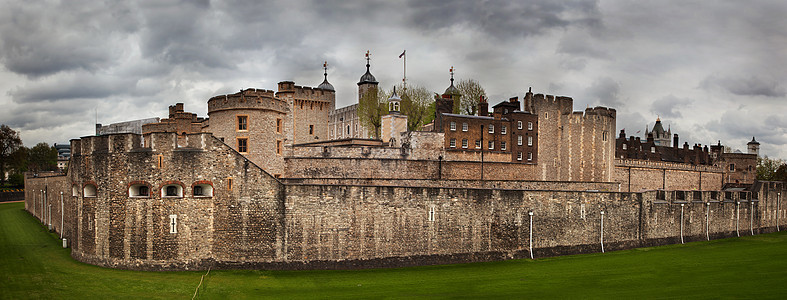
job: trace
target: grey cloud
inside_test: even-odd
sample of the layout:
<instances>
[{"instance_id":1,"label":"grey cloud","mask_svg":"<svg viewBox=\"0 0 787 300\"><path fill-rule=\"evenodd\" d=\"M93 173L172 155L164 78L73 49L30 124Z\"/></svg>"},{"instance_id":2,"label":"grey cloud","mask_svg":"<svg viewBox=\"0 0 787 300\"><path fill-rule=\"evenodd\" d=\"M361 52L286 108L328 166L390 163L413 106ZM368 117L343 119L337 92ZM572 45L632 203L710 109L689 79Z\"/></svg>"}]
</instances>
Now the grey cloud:
<instances>
[{"instance_id":1,"label":"grey cloud","mask_svg":"<svg viewBox=\"0 0 787 300\"><path fill-rule=\"evenodd\" d=\"M575 1L564 3L537 1L469 1L461 2L439 1L416 1L409 2L413 12L409 20L417 27L426 31L432 32L452 26L458 23L463 23L490 35L503 40L515 37L525 37L541 34L550 29L574 26L601 26L600 15L596 1Z\"/></svg>"},{"instance_id":2,"label":"grey cloud","mask_svg":"<svg viewBox=\"0 0 787 300\"><path fill-rule=\"evenodd\" d=\"M620 84L611 78L609 77L597 78L586 91L587 95L593 100L602 105L612 107L619 107L623 105L623 103L619 98Z\"/></svg>"},{"instance_id":3,"label":"grey cloud","mask_svg":"<svg viewBox=\"0 0 787 300\"><path fill-rule=\"evenodd\" d=\"M136 81L129 78L119 78L107 76L99 76L80 74L79 75L63 76L58 76L45 81L23 87L17 87L7 93L16 103L25 103L74 99L91 99L106 98L114 95L129 94L134 93L136 89ZM147 94L152 93L149 86L135 94Z\"/></svg>"},{"instance_id":4,"label":"grey cloud","mask_svg":"<svg viewBox=\"0 0 787 300\"><path fill-rule=\"evenodd\" d=\"M134 20L128 16L126 9L120 4L113 8L94 1L69 1L62 3L30 3L26 2L6 3L6 7L0 14L0 60L7 69L15 73L35 78L60 72L79 69L86 70L95 70L112 64L117 55L114 43L123 37L118 35L135 30Z\"/></svg>"},{"instance_id":5,"label":"grey cloud","mask_svg":"<svg viewBox=\"0 0 787 300\"><path fill-rule=\"evenodd\" d=\"M707 77L700 83L700 87L707 89L714 88L720 88L736 95L747 96L784 97L787 93L782 85L778 81L769 79L761 78L755 75L756 76L742 77L728 76L724 77L712 76Z\"/></svg>"},{"instance_id":6,"label":"grey cloud","mask_svg":"<svg viewBox=\"0 0 787 300\"><path fill-rule=\"evenodd\" d=\"M681 111L684 110L687 105L693 103L693 100L683 98L679 98L672 95L670 95L663 98L657 100L652 103L650 108L651 112L655 113L665 118L671 118L676 119L682 117Z\"/></svg>"}]
</instances>

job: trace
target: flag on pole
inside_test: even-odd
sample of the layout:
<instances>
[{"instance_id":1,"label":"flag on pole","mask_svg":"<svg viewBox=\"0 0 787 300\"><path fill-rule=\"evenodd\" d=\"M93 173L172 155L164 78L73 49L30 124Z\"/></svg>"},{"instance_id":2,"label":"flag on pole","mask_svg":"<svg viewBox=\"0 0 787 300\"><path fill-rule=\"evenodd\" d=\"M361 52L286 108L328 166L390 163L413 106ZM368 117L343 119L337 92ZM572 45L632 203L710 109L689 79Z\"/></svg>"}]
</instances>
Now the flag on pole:
<instances>
[{"instance_id":1,"label":"flag on pole","mask_svg":"<svg viewBox=\"0 0 787 300\"><path fill-rule=\"evenodd\" d=\"M406 50L404 50L399 56L399 58L402 58L405 54Z\"/></svg>"}]
</instances>

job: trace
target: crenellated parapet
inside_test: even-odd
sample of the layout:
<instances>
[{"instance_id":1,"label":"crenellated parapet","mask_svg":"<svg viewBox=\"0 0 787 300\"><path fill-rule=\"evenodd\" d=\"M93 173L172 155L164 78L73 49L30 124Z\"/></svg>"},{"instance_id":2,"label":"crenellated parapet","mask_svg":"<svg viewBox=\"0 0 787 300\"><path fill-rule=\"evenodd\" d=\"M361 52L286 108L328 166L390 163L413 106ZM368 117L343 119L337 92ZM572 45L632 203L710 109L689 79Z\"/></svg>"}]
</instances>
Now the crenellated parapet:
<instances>
[{"instance_id":1,"label":"crenellated parapet","mask_svg":"<svg viewBox=\"0 0 787 300\"><path fill-rule=\"evenodd\" d=\"M142 135L131 133L114 134L97 136L89 136L71 140L72 156L88 156L96 154L104 154L145 151L162 152L170 152L176 150L209 150L210 140L214 138L211 133L197 133L182 135L171 132L154 132Z\"/></svg>"},{"instance_id":2,"label":"crenellated parapet","mask_svg":"<svg viewBox=\"0 0 787 300\"><path fill-rule=\"evenodd\" d=\"M258 89L246 89L236 93L211 97L208 101L208 114L219 111L230 110L269 110L283 113L287 113L287 103L275 97L274 91Z\"/></svg>"}]
</instances>

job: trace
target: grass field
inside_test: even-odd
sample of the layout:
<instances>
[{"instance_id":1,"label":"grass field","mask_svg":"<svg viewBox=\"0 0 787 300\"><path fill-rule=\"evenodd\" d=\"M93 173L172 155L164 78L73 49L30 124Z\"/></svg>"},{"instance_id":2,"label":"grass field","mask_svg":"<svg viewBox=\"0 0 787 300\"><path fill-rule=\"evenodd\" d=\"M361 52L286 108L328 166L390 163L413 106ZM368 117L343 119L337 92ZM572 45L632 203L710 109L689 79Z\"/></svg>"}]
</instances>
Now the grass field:
<instances>
[{"instance_id":1,"label":"grass field","mask_svg":"<svg viewBox=\"0 0 787 300\"><path fill-rule=\"evenodd\" d=\"M199 290L198 298L483 298L688 298L787 298L787 232L756 236L605 253L540 259L407 268L349 271L210 271ZM204 272L142 272L108 269L80 263L70 258L70 249L62 249L56 235L49 233L31 216L23 210L23 203L0 204L0 299L49 298L161 298L176 299L191 298Z\"/></svg>"}]
</instances>

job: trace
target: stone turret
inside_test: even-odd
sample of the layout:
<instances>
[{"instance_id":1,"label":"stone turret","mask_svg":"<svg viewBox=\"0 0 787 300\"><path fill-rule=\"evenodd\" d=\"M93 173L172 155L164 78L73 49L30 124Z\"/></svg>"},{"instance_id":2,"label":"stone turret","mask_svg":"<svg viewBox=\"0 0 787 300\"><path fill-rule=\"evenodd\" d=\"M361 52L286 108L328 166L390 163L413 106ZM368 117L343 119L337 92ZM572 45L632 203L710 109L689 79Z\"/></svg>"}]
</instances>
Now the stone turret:
<instances>
[{"instance_id":1,"label":"stone turret","mask_svg":"<svg viewBox=\"0 0 787 300\"><path fill-rule=\"evenodd\" d=\"M751 154L759 155L759 151L760 143L756 141L754 137L751 139L753 140L748 143L747 142L748 153Z\"/></svg>"}]
</instances>

